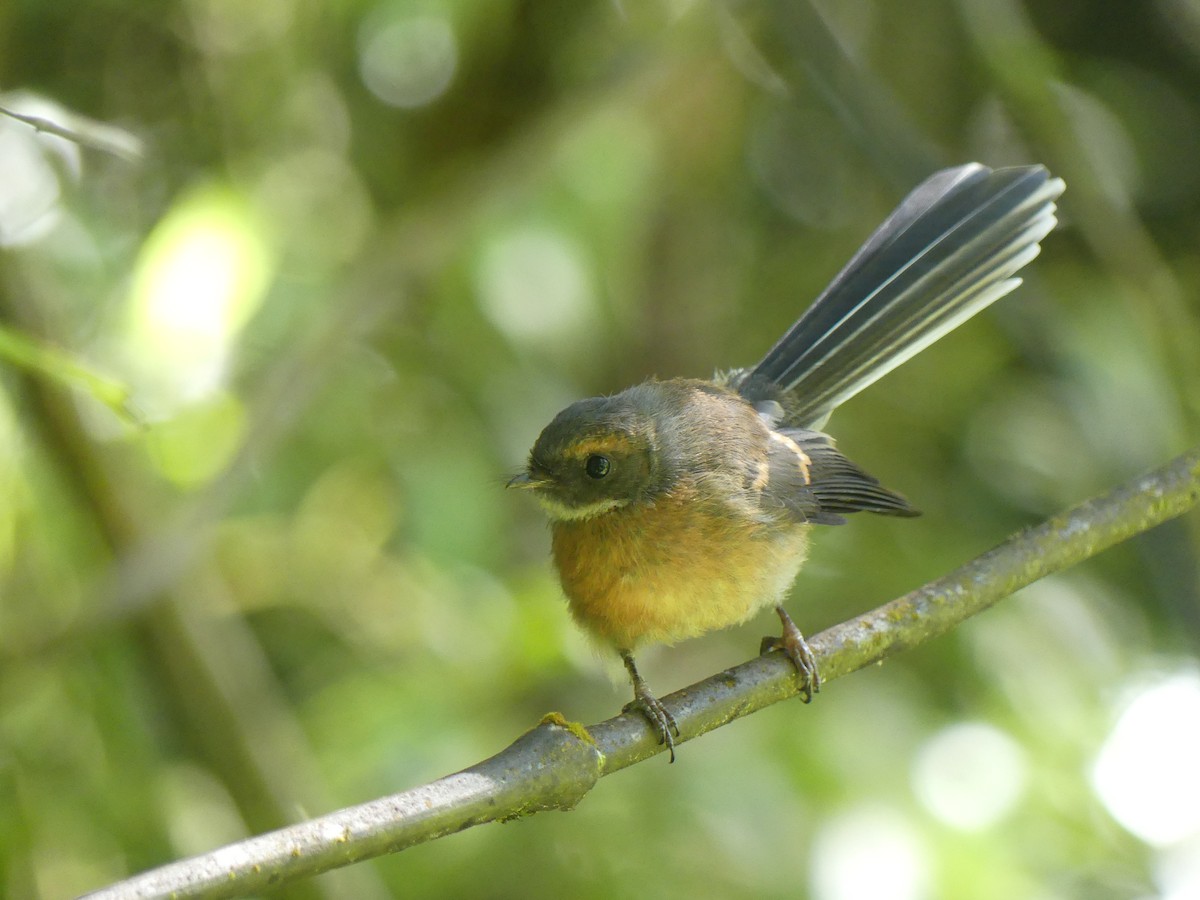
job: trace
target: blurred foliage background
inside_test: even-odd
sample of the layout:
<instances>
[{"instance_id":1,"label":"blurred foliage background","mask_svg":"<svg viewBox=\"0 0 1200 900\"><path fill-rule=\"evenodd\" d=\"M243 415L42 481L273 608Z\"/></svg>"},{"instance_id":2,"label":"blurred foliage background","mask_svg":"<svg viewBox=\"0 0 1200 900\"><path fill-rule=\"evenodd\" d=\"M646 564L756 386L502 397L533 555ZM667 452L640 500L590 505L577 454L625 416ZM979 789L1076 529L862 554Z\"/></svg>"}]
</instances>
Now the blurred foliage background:
<instances>
[{"instance_id":1,"label":"blurred foliage background","mask_svg":"<svg viewBox=\"0 0 1200 900\"><path fill-rule=\"evenodd\" d=\"M1057 230L1020 290L841 410L830 427L846 452L926 511L915 522L861 519L821 534L790 607L812 633L938 576L1021 527L1163 462L1200 438L1200 4L1193 0L942 0L823 2L423 0L133 0L81 3L12 0L0 6L0 106L78 130L82 146L0 117L0 889L13 897L61 897L282 824L421 783L494 753L552 708L584 722L609 717L628 699L622 675L572 628L548 563L548 533L537 508L501 489L543 424L565 403L655 375L697 375L753 361L810 301L907 190L942 165L1044 163L1068 182ZM785 703L682 747L678 765L655 761L605 780L576 812L482 828L288 889L296 897L712 896L853 899L1200 897L1200 596L1193 515L1020 594L946 639L830 686L811 707ZM644 673L661 694L750 656L768 621L641 656Z\"/></svg>"}]
</instances>

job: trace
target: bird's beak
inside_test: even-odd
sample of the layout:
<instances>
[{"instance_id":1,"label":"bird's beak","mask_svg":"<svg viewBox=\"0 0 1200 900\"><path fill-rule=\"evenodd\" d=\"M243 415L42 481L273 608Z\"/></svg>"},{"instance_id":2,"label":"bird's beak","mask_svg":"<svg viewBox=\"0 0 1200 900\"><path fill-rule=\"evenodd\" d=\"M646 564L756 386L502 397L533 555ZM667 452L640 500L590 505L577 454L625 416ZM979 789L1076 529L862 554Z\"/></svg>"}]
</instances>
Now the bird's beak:
<instances>
[{"instance_id":1,"label":"bird's beak","mask_svg":"<svg viewBox=\"0 0 1200 900\"><path fill-rule=\"evenodd\" d=\"M529 470L524 470L516 475L507 482L506 487L510 488L525 489L536 489L542 487L547 483L548 479L535 477Z\"/></svg>"}]
</instances>

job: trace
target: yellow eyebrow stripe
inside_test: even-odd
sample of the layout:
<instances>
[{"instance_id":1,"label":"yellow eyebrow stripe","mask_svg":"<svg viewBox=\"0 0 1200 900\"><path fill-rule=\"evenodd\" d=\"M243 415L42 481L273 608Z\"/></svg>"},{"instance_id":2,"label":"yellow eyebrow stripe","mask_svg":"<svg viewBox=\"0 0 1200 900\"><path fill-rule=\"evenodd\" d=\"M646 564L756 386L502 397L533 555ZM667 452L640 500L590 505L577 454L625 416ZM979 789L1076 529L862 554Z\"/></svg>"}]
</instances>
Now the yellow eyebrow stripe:
<instances>
[{"instance_id":1,"label":"yellow eyebrow stripe","mask_svg":"<svg viewBox=\"0 0 1200 900\"><path fill-rule=\"evenodd\" d=\"M603 454L615 453L622 454L632 453L635 448L631 440L623 434L611 434L585 439L567 448L566 453L573 457L582 457L598 453Z\"/></svg>"}]
</instances>

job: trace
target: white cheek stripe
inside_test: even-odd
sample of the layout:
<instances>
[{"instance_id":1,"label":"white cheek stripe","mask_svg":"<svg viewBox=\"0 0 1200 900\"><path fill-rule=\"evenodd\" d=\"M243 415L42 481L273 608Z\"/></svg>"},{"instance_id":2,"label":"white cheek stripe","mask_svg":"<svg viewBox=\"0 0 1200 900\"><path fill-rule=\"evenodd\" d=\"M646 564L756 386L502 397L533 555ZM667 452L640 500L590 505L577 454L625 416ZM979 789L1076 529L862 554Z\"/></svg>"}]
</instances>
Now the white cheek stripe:
<instances>
[{"instance_id":1,"label":"white cheek stripe","mask_svg":"<svg viewBox=\"0 0 1200 900\"><path fill-rule=\"evenodd\" d=\"M627 505L631 501L619 499L607 499L583 506L568 506L559 502L554 498L539 493L536 497L551 519L562 521L581 520L592 518L617 508Z\"/></svg>"}]
</instances>

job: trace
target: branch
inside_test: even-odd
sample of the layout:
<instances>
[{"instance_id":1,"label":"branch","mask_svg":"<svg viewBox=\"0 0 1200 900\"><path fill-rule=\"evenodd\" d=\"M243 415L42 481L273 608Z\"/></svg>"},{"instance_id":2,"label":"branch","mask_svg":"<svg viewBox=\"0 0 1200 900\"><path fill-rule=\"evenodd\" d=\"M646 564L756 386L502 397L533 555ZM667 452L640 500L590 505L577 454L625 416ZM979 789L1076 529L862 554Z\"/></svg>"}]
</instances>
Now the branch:
<instances>
[{"instance_id":1,"label":"branch","mask_svg":"<svg viewBox=\"0 0 1200 900\"><path fill-rule=\"evenodd\" d=\"M126 385L91 368L71 354L0 323L0 360L45 377L65 387L79 389L109 408L127 425L138 425L140 420L130 400L130 391Z\"/></svg>"},{"instance_id":2,"label":"branch","mask_svg":"<svg viewBox=\"0 0 1200 900\"><path fill-rule=\"evenodd\" d=\"M227 897L254 893L333 868L402 849L486 822L511 819L546 810L571 810L602 777L662 752L643 717L626 713L585 729L553 714L496 756L432 783L230 845L213 852L163 866L87 895L91 900L126 900L155 897ZM1200 450L1199 446L1157 470L1021 533L935 582L809 639L826 681L840 677L944 633L1022 587L1079 562L1185 512L1200 500ZM792 665L777 653L751 660L662 699L680 726L681 743L798 693L800 681Z\"/></svg>"},{"instance_id":3,"label":"branch","mask_svg":"<svg viewBox=\"0 0 1200 900\"><path fill-rule=\"evenodd\" d=\"M0 114L30 126L37 132L53 135L87 148L107 153L131 162L138 162L144 157L144 148L141 140L129 132L117 127L85 118L77 115L73 117L80 123L80 128L71 128L44 117L25 114L0 105Z\"/></svg>"}]
</instances>

